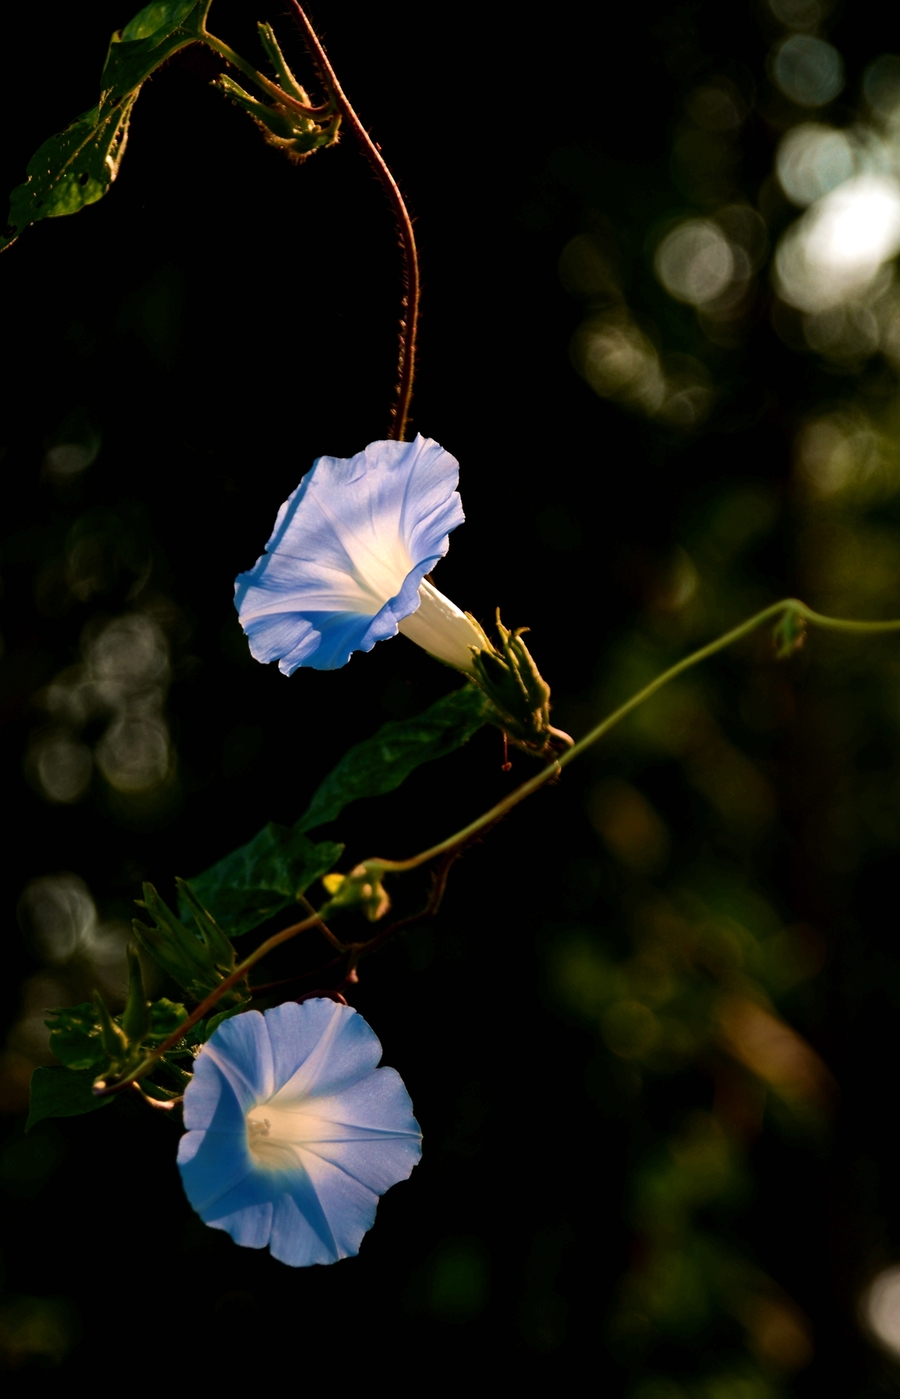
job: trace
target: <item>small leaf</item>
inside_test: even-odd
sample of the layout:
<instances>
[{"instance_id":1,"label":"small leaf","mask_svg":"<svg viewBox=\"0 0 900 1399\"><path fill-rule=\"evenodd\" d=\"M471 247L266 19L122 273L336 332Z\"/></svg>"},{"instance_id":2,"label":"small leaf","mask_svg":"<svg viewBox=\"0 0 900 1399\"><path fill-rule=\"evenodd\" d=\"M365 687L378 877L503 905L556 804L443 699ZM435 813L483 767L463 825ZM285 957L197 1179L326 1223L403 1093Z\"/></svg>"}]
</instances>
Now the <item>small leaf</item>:
<instances>
[{"instance_id":1,"label":"small leaf","mask_svg":"<svg viewBox=\"0 0 900 1399\"><path fill-rule=\"evenodd\" d=\"M105 1059L97 1014L93 1004L85 1003L74 1007L59 1009L47 1012L52 1018L44 1022L51 1032L49 1043L51 1051L62 1064L73 1070L84 1070L96 1068Z\"/></svg>"},{"instance_id":2,"label":"small leaf","mask_svg":"<svg viewBox=\"0 0 900 1399\"><path fill-rule=\"evenodd\" d=\"M34 1070L31 1081L31 1099L26 1131L45 1118L80 1115L104 1107L112 1101L111 1097L95 1097L92 1091L94 1076L92 1070L76 1070L65 1068L39 1066Z\"/></svg>"},{"instance_id":3,"label":"small leaf","mask_svg":"<svg viewBox=\"0 0 900 1399\"><path fill-rule=\"evenodd\" d=\"M183 1004L173 1002L165 997L149 1005L150 1027L147 1036L149 1040L162 1040L169 1037L187 1017L187 1010Z\"/></svg>"},{"instance_id":4,"label":"small leaf","mask_svg":"<svg viewBox=\"0 0 900 1399\"><path fill-rule=\"evenodd\" d=\"M420 765L441 758L463 745L488 719L489 705L482 692L472 683L444 697L413 719L387 722L370 738L352 747L320 785L306 811L297 823L297 829L305 831L334 820L349 803L362 798L382 794L395 789Z\"/></svg>"},{"instance_id":5,"label":"small leaf","mask_svg":"<svg viewBox=\"0 0 900 1399\"><path fill-rule=\"evenodd\" d=\"M234 851L208 870L183 884L210 913L232 938L251 930L297 900L301 894L333 866L344 848L333 842L313 843L296 828L269 823L247 844ZM181 905L182 917L188 909Z\"/></svg>"}]
</instances>

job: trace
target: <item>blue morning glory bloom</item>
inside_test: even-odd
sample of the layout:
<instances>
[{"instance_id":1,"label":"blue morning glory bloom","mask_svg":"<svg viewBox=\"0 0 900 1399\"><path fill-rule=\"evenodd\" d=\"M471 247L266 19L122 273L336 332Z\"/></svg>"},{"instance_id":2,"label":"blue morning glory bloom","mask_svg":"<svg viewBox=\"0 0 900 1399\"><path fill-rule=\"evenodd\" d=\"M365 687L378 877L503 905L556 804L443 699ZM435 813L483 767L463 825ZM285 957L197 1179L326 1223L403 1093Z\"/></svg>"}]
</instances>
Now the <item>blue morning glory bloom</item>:
<instances>
[{"instance_id":1,"label":"blue morning glory bloom","mask_svg":"<svg viewBox=\"0 0 900 1399\"><path fill-rule=\"evenodd\" d=\"M227 1231L238 1244L254 1248L268 1247L273 1257L292 1266L331 1263L358 1252L362 1238L374 1221L378 1196L409 1175L421 1156L421 1135L407 1091L395 1069L379 1067L382 1045L356 1010L323 998L300 1003L288 1003L264 1012L246 1011L222 1023L201 1051L184 1098L185 1133L179 1144L178 1161L187 1198L206 1224Z\"/></svg>"},{"instance_id":2,"label":"blue morning glory bloom","mask_svg":"<svg viewBox=\"0 0 900 1399\"><path fill-rule=\"evenodd\" d=\"M414 442L377 441L349 459L321 456L280 509L264 555L235 581L235 604L253 656L261 662L276 661L287 676L302 665L332 670L346 664L353 651L364 651L402 631L448 664L471 671L472 650L489 644L479 626L424 579L449 548L449 533L465 520L457 488L459 463L433 440L417 436Z\"/></svg>"}]
</instances>

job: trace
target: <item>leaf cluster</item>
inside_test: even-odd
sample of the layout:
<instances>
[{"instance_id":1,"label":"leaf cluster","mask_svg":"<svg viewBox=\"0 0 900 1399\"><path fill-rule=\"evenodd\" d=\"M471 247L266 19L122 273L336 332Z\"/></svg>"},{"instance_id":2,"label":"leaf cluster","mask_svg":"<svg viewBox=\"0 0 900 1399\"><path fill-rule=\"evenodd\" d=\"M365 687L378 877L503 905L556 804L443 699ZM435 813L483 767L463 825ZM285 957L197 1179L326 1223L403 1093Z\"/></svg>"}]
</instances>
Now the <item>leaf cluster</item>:
<instances>
[{"instance_id":1,"label":"leaf cluster","mask_svg":"<svg viewBox=\"0 0 900 1399\"><path fill-rule=\"evenodd\" d=\"M393 791L420 765L436 760L459 748L489 719L490 705L477 685L467 684L409 720L387 722L371 737L353 746L317 788L302 815L292 827L269 823L249 841L191 880L177 880L179 907L177 916L150 883L144 885L140 904L151 921L135 920L133 926L138 945L182 990L186 1000L200 1003L237 970L234 940L299 902L314 883L324 879L333 911L358 910L370 919L380 916L389 904L380 885L366 898L351 876L329 875L345 847L334 840L312 841L305 832L335 820L351 802ZM147 1003L138 955L129 951L129 994L122 1015L113 1017L98 993L93 1002L49 1012L50 1046L61 1066L35 1069L28 1127L47 1116L77 1115L101 1107L112 1098L94 1096L93 1085L98 1078L106 1082L125 1080L189 1015L185 1004L164 998ZM247 1007L251 992L244 978L220 996L215 1014L197 1024L157 1061L157 1068L182 1091L189 1078L180 1062L209 1037L221 1021ZM143 1078L143 1090L151 1097L172 1099L174 1092Z\"/></svg>"},{"instance_id":2,"label":"leaf cluster","mask_svg":"<svg viewBox=\"0 0 900 1399\"><path fill-rule=\"evenodd\" d=\"M101 1107L112 1099L94 1095L94 1084L99 1070L106 1076L125 1075L148 1053L175 1032L188 1016L185 1006L163 997L152 1004L146 1001L140 963L135 951L129 949L129 990L123 1014L113 1018L99 993L95 993L94 1001L50 1011L45 1023L50 1030L50 1047L62 1067L39 1066L32 1075L30 1108L26 1131L45 1117L78 1115ZM164 1065L181 1089L189 1076L170 1061ZM151 1084L151 1096L164 1099L174 1097L174 1093ZM175 1056L189 1052L182 1046Z\"/></svg>"}]
</instances>

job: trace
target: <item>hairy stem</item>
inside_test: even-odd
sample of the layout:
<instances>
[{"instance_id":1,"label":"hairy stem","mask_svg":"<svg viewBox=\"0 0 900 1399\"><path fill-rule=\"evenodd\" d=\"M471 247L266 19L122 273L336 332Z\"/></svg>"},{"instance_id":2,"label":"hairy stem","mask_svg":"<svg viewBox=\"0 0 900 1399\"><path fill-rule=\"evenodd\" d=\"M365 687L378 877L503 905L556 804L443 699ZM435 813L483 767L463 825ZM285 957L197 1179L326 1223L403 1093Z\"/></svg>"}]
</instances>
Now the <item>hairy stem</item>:
<instances>
[{"instance_id":1,"label":"hairy stem","mask_svg":"<svg viewBox=\"0 0 900 1399\"><path fill-rule=\"evenodd\" d=\"M406 437L415 370L416 348L420 295L420 281L418 257L412 221L400 190L379 148L369 135L343 90L316 32L297 0L288 0L301 29L306 43L335 99L339 110L348 123L384 189L395 215L403 255L405 288L404 313L401 319L397 393L388 437L392 440L404 441Z\"/></svg>"}]
</instances>

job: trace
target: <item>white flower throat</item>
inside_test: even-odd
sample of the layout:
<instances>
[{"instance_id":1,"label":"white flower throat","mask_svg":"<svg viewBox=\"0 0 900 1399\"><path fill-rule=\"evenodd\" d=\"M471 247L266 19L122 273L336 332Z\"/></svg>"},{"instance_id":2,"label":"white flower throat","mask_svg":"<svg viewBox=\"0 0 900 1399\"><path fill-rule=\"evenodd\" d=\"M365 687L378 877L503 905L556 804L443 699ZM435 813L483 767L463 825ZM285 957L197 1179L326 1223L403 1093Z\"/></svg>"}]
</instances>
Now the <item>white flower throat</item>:
<instances>
[{"instance_id":1,"label":"white flower throat","mask_svg":"<svg viewBox=\"0 0 900 1399\"><path fill-rule=\"evenodd\" d=\"M418 590L420 601L419 609L399 622L399 631L438 659L462 671L473 673L472 648L483 649L489 644L482 630L448 598L424 579Z\"/></svg>"},{"instance_id":2,"label":"white flower throat","mask_svg":"<svg viewBox=\"0 0 900 1399\"><path fill-rule=\"evenodd\" d=\"M300 1150L304 1147L327 1139L333 1134L319 1117L299 1106L292 1110L277 1106L271 1100L251 1108L246 1115L247 1142L251 1155L257 1164L273 1170L296 1170L301 1161Z\"/></svg>"}]
</instances>

